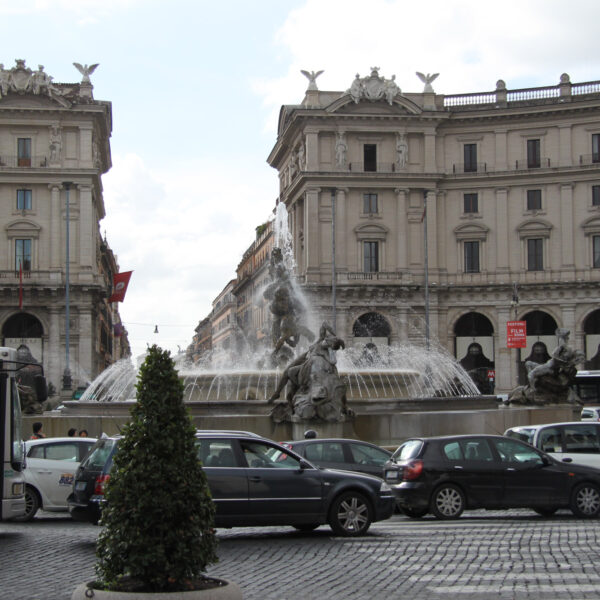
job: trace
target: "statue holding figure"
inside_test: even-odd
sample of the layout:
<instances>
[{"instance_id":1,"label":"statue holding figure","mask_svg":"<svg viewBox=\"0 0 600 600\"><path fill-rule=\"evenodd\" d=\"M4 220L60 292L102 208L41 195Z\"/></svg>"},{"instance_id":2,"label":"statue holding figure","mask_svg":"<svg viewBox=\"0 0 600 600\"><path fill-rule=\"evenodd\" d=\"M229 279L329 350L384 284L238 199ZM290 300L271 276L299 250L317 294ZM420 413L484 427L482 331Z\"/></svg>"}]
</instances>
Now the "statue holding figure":
<instances>
[{"instance_id":1,"label":"statue holding figure","mask_svg":"<svg viewBox=\"0 0 600 600\"><path fill-rule=\"evenodd\" d=\"M403 169L406 165L408 160L408 144L406 138L406 134L402 133L398 133L396 140L397 164L399 169Z\"/></svg>"},{"instance_id":2,"label":"statue holding figure","mask_svg":"<svg viewBox=\"0 0 600 600\"><path fill-rule=\"evenodd\" d=\"M585 355L581 351L572 349L568 345L570 330L563 328L559 328L555 331L558 340L558 344L547 361L541 364L531 361L526 362L528 385L520 386L513 390L509 396L508 403L543 405L553 403L560 403L576 401L570 393L570 387L574 382L577 371L576 365L585 361Z\"/></svg>"},{"instance_id":3,"label":"statue holding figure","mask_svg":"<svg viewBox=\"0 0 600 600\"><path fill-rule=\"evenodd\" d=\"M354 416L353 411L347 406L346 387L338 373L336 363L336 351L345 347L343 340L339 338L328 323L324 322L321 326L318 339L302 354L287 366L277 387L269 400L270 404L278 399L287 384L286 402L277 404L272 411L273 419L277 422L288 420L296 421L317 420L328 422L341 422Z\"/></svg>"},{"instance_id":4,"label":"statue holding figure","mask_svg":"<svg viewBox=\"0 0 600 600\"><path fill-rule=\"evenodd\" d=\"M269 265L269 274L271 282L266 288L263 294L264 298L269 301L269 309L273 316L271 339L273 345L272 362L278 363L289 360L293 354L289 349L295 347L300 340L301 335L312 341L315 335L302 324L303 308L300 302L294 293L289 273L284 263L281 249L276 247L272 249Z\"/></svg>"},{"instance_id":5,"label":"statue holding figure","mask_svg":"<svg viewBox=\"0 0 600 600\"><path fill-rule=\"evenodd\" d=\"M345 132L338 132L336 138L335 152L336 160L336 164L337 168L344 168L346 165L346 161L347 145L345 137Z\"/></svg>"}]
</instances>

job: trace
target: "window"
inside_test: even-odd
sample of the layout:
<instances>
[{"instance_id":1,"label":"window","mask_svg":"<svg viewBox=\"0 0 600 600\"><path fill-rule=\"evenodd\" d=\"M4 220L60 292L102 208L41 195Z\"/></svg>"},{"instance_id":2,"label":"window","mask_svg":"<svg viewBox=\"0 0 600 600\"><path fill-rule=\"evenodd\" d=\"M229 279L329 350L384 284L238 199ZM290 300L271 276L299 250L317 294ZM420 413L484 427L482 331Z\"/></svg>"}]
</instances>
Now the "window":
<instances>
[{"instance_id":1,"label":"window","mask_svg":"<svg viewBox=\"0 0 600 600\"><path fill-rule=\"evenodd\" d=\"M568 425L564 426L564 451L568 453L575 453L596 454L600 454L600 442L597 433L599 429L592 424Z\"/></svg>"},{"instance_id":2,"label":"window","mask_svg":"<svg viewBox=\"0 0 600 600\"><path fill-rule=\"evenodd\" d=\"M592 237L593 245L593 268L600 268L600 235L596 235Z\"/></svg>"},{"instance_id":3,"label":"window","mask_svg":"<svg viewBox=\"0 0 600 600\"><path fill-rule=\"evenodd\" d=\"M378 213L378 198L376 193L364 193L363 196L363 211L365 214Z\"/></svg>"},{"instance_id":4,"label":"window","mask_svg":"<svg viewBox=\"0 0 600 600\"><path fill-rule=\"evenodd\" d=\"M364 254L364 272L379 272L379 243L375 241L367 241L363 242Z\"/></svg>"},{"instance_id":5,"label":"window","mask_svg":"<svg viewBox=\"0 0 600 600\"><path fill-rule=\"evenodd\" d=\"M15 270L19 271L20 267L24 271L31 271L31 239L15 239Z\"/></svg>"},{"instance_id":6,"label":"window","mask_svg":"<svg viewBox=\"0 0 600 600\"><path fill-rule=\"evenodd\" d=\"M527 263L529 271L539 271L543 270L543 238L527 239Z\"/></svg>"},{"instance_id":7,"label":"window","mask_svg":"<svg viewBox=\"0 0 600 600\"><path fill-rule=\"evenodd\" d=\"M477 145L473 143L469 144L464 144L464 172L477 172Z\"/></svg>"},{"instance_id":8,"label":"window","mask_svg":"<svg viewBox=\"0 0 600 600\"><path fill-rule=\"evenodd\" d=\"M504 440L494 439L493 442L501 458L502 462L506 462L523 464L527 463L527 466L533 467L537 464L542 465L543 463L541 456L536 450L520 442L508 439Z\"/></svg>"},{"instance_id":9,"label":"window","mask_svg":"<svg viewBox=\"0 0 600 600\"><path fill-rule=\"evenodd\" d=\"M465 461L494 461L493 456L490 448L486 440L482 439L468 439L460 442L463 452Z\"/></svg>"},{"instance_id":10,"label":"window","mask_svg":"<svg viewBox=\"0 0 600 600\"><path fill-rule=\"evenodd\" d=\"M592 205L595 206L600 206L600 185L593 185L592 188Z\"/></svg>"},{"instance_id":11,"label":"window","mask_svg":"<svg viewBox=\"0 0 600 600\"><path fill-rule=\"evenodd\" d=\"M368 465L383 466L389 459L389 454L381 450L381 449L357 443L349 443L348 446L350 450L353 462Z\"/></svg>"},{"instance_id":12,"label":"window","mask_svg":"<svg viewBox=\"0 0 600 600\"><path fill-rule=\"evenodd\" d=\"M464 269L465 273L476 273L480 271L479 256L479 241L464 241Z\"/></svg>"},{"instance_id":13,"label":"window","mask_svg":"<svg viewBox=\"0 0 600 600\"><path fill-rule=\"evenodd\" d=\"M341 443L337 442L321 442L318 443L307 445L305 449L305 456L307 460L314 461L318 463L323 461L330 462L337 462L341 463L344 462L344 453Z\"/></svg>"},{"instance_id":14,"label":"window","mask_svg":"<svg viewBox=\"0 0 600 600\"><path fill-rule=\"evenodd\" d=\"M539 168L541 164L540 149L540 139L531 139L527 141L527 168Z\"/></svg>"},{"instance_id":15,"label":"window","mask_svg":"<svg viewBox=\"0 0 600 600\"><path fill-rule=\"evenodd\" d=\"M535 190L527 190L527 210L541 210L542 206L542 201L541 190L537 189Z\"/></svg>"},{"instance_id":16,"label":"window","mask_svg":"<svg viewBox=\"0 0 600 600\"><path fill-rule=\"evenodd\" d=\"M478 213L478 193L464 193L464 213Z\"/></svg>"},{"instance_id":17,"label":"window","mask_svg":"<svg viewBox=\"0 0 600 600\"><path fill-rule=\"evenodd\" d=\"M32 206L32 191L28 189L18 189L17 192L17 210L31 210Z\"/></svg>"},{"instance_id":18,"label":"window","mask_svg":"<svg viewBox=\"0 0 600 600\"><path fill-rule=\"evenodd\" d=\"M18 138L18 166L31 166L31 138Z\"/></svg>"},{"instance_id":19,"label":"window","mask_svg":"<svg viewBox=\"0 0 600 600\"><path fill-rule=\"evenodd\" d=\"M364 172L377 172L377 148L375 144L364 144Z\"/></svg>"},{"instance_id":20,"label":"window","mask_svg":"<svg viewBox=\"0 0 600 600\"><path fill-rule=\"evenodd\" d=\"M600 134L592 134L592 162L596 163L600 162Z\"/></svg>"}]
</instances>

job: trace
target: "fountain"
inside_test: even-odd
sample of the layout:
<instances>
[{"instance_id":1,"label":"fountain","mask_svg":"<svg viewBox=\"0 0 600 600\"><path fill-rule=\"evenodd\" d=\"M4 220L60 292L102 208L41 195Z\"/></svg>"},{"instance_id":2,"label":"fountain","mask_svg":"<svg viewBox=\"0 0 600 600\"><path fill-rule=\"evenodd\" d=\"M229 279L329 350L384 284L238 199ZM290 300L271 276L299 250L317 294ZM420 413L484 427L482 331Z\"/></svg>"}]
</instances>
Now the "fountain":
<instances>
[{"instance_id":1,"label":"fountain","mask_svg":"<svg viewBox=\"0 0 600 600\"><path fill-rule=\"evenodd\" d=\"M497 410L497 398L482 396L468 374L446 350L432 342L429 348L411 343L376 348L374 344L346 348L343 342L325 322L319 330L306 298L295 278L295 264L285 205L280 203L276 210L274 227L275 243L269 265L269 280L262 293L272 314L271 330L267 332L260 347L247 347L247 351L225 354L221 351L206 355L201 365L182 366L179 370L184 386L184 398L198 424L205 428L247 429L280 439L297 437L308 423L319 425L320 432L372 440L379 443L395 444L399 439L415 433L437 433L436 428L453 433L467 426L471 414ZM136 369L126 358L110 366L93 381L78 402L65 402L65 414L94 414L101 418L125 419L135 396ZM315 384L314 375L307 376L311 360L317 361L328 374ZM318 402L330 401L329 409L314 410L315 388ZM303 369L305 374L303 388L297 377Z\"/></svg>"}]
</instances>

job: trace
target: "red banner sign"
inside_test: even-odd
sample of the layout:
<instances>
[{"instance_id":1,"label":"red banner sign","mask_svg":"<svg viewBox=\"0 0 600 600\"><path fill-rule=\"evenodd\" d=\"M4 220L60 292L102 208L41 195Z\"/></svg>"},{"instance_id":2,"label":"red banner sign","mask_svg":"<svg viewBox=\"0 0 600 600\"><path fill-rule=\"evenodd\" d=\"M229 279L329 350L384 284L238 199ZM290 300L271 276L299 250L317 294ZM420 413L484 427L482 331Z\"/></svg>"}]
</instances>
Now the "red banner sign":
<instances>
[{"instance_id":1,"label":"red banner sign","mask_svg":"<svg viewBox=\"0 0 600 600\"><path fill-rule=\"evenodd\" d=\"M507 348L526 348L526 321L509 321L507 324Z\"/></svg>"}]
</instances>

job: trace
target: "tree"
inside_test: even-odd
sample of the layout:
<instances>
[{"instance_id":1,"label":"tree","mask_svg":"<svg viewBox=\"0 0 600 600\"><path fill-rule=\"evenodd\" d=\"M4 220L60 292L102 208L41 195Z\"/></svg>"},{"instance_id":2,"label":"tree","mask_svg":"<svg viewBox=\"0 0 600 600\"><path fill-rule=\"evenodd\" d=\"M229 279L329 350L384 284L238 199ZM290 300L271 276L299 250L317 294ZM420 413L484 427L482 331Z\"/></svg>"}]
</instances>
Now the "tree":
<instances>
[{"instance_id":1,"label":"tree","mask_svg":"<svg viewBox=\"0 0 600 600\"><path fill-rule=\"evenodd\" d=\"M106 491L106 506L103 510L101 524L105 526L98 540L96 572L103 587L112 590L154 592L182 591L199 587L206 566L217 561L214 525L214 507L204 471L197 457L194 426L183 402L183 387L169 353L154 345L150 348L139 374L137 386L137 403L132 410L132 420L124 427Z\"/></svg>"}]
</instances>

